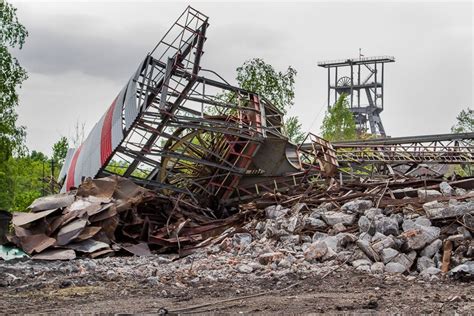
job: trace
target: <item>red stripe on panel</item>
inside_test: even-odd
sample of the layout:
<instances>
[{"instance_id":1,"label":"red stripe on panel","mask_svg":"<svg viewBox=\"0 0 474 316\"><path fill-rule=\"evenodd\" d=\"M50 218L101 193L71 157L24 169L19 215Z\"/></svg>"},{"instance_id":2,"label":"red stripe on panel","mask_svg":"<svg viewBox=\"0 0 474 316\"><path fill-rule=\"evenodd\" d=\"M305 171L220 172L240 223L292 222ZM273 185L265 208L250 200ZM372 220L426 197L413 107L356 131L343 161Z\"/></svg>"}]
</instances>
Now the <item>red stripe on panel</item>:
<instances>
[{"instance_id":1,"label":"red stripe on panel","mask_svg":"<svg viewBox=\"0 0 474 316\"><path fill-rule=\"evenodd\" d=\"M80 153L81 152L82 144L75 152L72 159L68 170L66 187L66 191L69 191L71 187L74 187L75 185L75 180L74 182L76 164Z\"/></svg>"},{"instance_id":2,"label":"red stripe on panel","mask_svg":"<svg viewBox=\"0 0 474 316\"><path fill-rule=\"evenodd\" d=\"M103 124L101 134L101 150L100 154L101 158L101 166L103 166L109 157L112 152L112 122L113 114L116 104L117 96L110 106L106 114Z\"/></svg>"}]
</instances>

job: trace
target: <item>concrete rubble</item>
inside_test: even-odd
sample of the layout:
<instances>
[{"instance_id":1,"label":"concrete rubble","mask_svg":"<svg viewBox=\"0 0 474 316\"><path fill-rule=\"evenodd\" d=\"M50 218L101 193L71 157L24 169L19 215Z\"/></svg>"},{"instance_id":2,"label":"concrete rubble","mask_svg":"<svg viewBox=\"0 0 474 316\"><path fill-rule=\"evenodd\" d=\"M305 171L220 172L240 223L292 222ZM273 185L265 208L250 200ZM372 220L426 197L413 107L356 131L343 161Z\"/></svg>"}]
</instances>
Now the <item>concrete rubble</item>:
<instances>
[{"instance_id":1,"label":"concrete rubble","mask_svg":"<svg viewBox=\"0 0 474 316\"><path fill-rule=\"evenodd\" d=\"M169 202L171 197L165 198L121 178L89 180L71 194L42 198L34 202L30 208L31 212L14 214L12 222L14 229L5 246L18 246L35 260L71 260L78 257L81 263L87 262L89 269L97 269L98 262L95 258L115 256L131 256L158 257L160 262L174 262L178 265L189 256L201 261L210 256L223 262L231 260L236 263L219 267L234 274L258 274L264 271L318 271L325 273L338 266L373 275L401 274L417 276L432 281L447 276L459 279L472 279L474 248L472 224L474 213L474 191L463 181L463 189L456 187L456 181L439 183L438 188L422 189L423 181L410 181L410 187L417 190L417 196L395 198L390 188L399 188L403 183L390 179L384 182L371 180L348 182L343 185L335 183L318 187L300 187L286 193L266 194L248 203L226 207L226 212L233 210L233 214L217 218L215 213L196 215L198 209L189 201ZM104 278L115 278L119 272L111 269L104 272ZM9 284L16 281L9 275L5 282ZM146 275L148 282L155 282L152 275ZM213 278L211 270L206 277ZM163 219L157 219L160 211Z\"/></svg>"}]
</instances>

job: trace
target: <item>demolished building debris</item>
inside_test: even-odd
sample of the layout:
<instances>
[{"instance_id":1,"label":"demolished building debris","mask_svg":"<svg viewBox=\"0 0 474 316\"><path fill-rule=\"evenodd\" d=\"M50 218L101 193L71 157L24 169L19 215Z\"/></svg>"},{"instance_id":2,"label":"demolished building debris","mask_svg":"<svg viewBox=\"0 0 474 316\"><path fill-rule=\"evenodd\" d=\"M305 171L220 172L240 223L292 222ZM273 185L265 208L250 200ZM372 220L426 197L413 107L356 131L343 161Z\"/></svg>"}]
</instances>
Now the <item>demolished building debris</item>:
<instances>
[{"instance_id":1,"label":"demolished building debris","mask_svg":"<svg viewBox=\"0 0 474 316\"><path fill-rule=\"evenodd\" d=\"M474 133L424 136L332 143L310 133L302 144L291 144L285 135L282 113L262 96L228 84L223 80L203 77L200 63L208 24L207 16L189 7L143 62L80 147L69 152L59 178L63 185L61 193L35 200L26 213L15 213L12 219L13 233L8 236L8 242L24 250L34 260L69 260L79 257L97 258L121 254L144 256L173 252L181 257L200 251L248 254L260 265L280 267L331 261L347 263L359 271L370 273L417 273L429 278L446 271L453 275L472 275L474 215L474 177L443 179L445 165L472 164ZM248 265L239 267L241 273L250 273L255 269Z\"/></svg>"}]
</instances>

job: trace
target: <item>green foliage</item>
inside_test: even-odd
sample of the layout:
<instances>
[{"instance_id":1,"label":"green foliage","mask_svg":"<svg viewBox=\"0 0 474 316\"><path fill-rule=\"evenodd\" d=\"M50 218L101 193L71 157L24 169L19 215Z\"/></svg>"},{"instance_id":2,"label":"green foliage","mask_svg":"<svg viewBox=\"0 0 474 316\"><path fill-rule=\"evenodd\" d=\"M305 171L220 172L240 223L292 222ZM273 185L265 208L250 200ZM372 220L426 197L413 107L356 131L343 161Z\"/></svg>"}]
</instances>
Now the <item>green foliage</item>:
<instances>
[{"instance_id":1,"label":"green foliage","mask_svg":"<svg viewBox=\"0 0 474 316\"><path fill-rule=\"evenodd\" d=\"M276 71L272 65L265 63L263 59L257 58L245 61L242 66L237 68L237 80L241 88L254 92L266 98L284 114L286 114L288 109L292 107L295 94L294 89L295 78L297 73L295 69L290 66L287 68L286 72ZM295 143L302 141L304 137L298 118L294 116L287 119L284 123L288 138ZM233 94L229 94L225 97L231 98Z\"/></svg>"},{"instance_id":2,"label":"green foliage","mask_svg":"<svg viewBox=\"0 0 474 316\"><path fill-rule=\"evenodd\" d=\"M16 126L17 116L15 109L18 104L18 95L16 91L17 87L21 86L22 82L27 79L26 71L21 67L17 59L10 54L8 47L17 47L21 49L28 34L24 26L19 23L16 14L16 9L5 1L0 0L0 65L1 69L0 74L0 161L6 161L14 152L21 153L23 150L23 143L25 135L25 128L21 126Z\"/></svg>"},{"instance_id":3,"label":"green foliage","mask_svg":"<svg viewBox=\"0 0 474 316\"><path fill-rule=\"evenodd\" d=\"M349 109L345 94L341 94L338 100L329 110L326 114L321 127L322 136L327 140L332 141L352 140L356 138L357 133L356 126L352 113Z\"/></svg>"},{"instance_id":4,"label":"green foliage","mask_svg":"<svg viewBox=\"0 0 474 316\"><path fill-rule=\"evenodd\" d=\"M33 151L30 155L19 157L10 157L6 162L4 166L0 171L0 204L0 209L5 209L15 211L23 211L35 199L43 195L43 191L49 189L47 184L42 181L44 177L51 175L51 164L47 156L40 152Z\"/></svg>"},{"instance_id":5,"label":"green foliage","mask_svg":"<svg viewBox=\"0 0 474 316\"><path fill-rule=\"evenodd\" d=\"M462 110L458 115L456 124L451 128L451 132L455 133L459 133L474 132L474 112L472 109L468 108L466 110Z\"/></svg>"},{"instance_id":6,"label":"green foliage","mask_svg":"<svg viewBox=\"0 0 474 316\"><path fill-rule=\"evenodd\" d=\"M62 165L64 162L65 157L66 157L69 146L68 141L66 137L62 136L53 146L52 148L53 152L53 159L57 164Z\"/></svg>"},{"instance_id":7,"label":"green foliage","mask_svg":"<svg viewBox=\"0 0 474 316\"><path fill-rule=\"evenodd\" d=\"M296 116L292 116L287 119L285 123L286 132L289 139L291 141L296 144L297 144L301 143L304 139L305 135L302 131L302 127L301 124Z\"/></svg>"},{"instance_id":8,"label":"green foliage","mask_svg":"<svg viewBox=\"0 0 474 316\"><path fill-rule=\"evenodd\" d=\"M293 105L295 77L297 73L295 69L289 66L286 72L276 71L271 65L266 63L261 58L255 58L250 60L245 61L244 64L236 69L237 73L237 80L241 88L257 93L266 98L285 114L289 108Z\"/></svg>"}]
</instances>

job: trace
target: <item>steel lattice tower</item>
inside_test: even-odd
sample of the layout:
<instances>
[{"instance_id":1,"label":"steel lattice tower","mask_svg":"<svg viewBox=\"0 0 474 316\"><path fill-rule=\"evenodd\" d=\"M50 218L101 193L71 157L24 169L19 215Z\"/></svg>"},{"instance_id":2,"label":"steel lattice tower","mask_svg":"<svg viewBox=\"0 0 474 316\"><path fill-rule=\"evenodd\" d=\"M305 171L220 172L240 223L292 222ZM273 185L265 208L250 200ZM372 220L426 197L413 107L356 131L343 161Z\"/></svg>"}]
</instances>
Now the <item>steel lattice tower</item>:
<instances>
[{"instance_id":1,"label":"steel lattice tower","mask_svg":"<svg viewBox=\"0 0 474 316\"><path fill-rule=\"evenodd\" d=\"M342 93L348 94L350 109L353 113L358 129L362 131L368 130L367 125L369 125L371 134L385 136L385 131L379 114L384 110L384 64L390 62L394 62L395 58L391 56L364 57L342 60L335 60L319 62L318 66L328 69L328 109L334 104Z\"/></svg>"}]
</instances>

